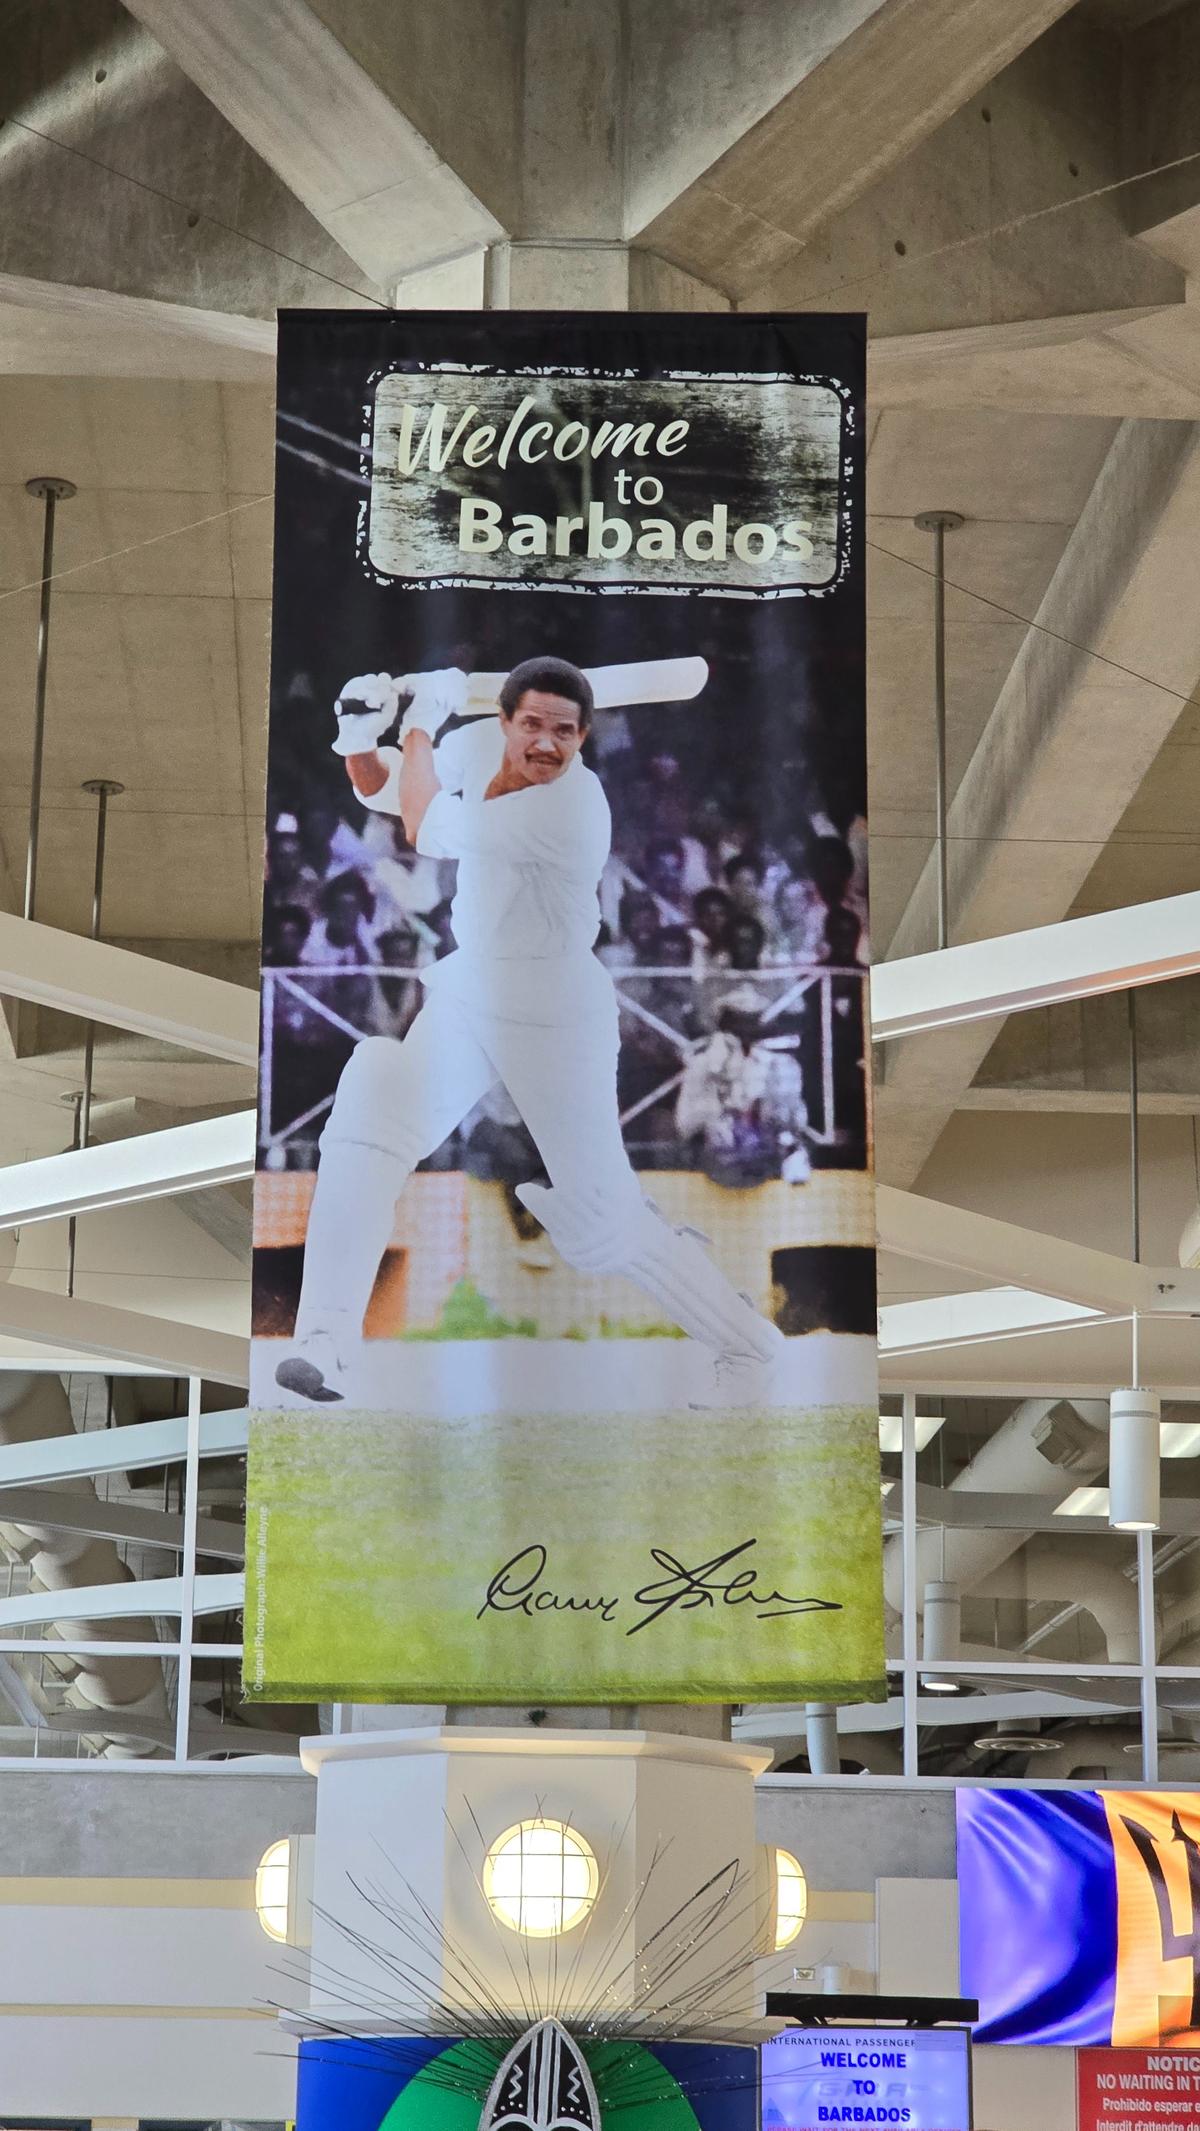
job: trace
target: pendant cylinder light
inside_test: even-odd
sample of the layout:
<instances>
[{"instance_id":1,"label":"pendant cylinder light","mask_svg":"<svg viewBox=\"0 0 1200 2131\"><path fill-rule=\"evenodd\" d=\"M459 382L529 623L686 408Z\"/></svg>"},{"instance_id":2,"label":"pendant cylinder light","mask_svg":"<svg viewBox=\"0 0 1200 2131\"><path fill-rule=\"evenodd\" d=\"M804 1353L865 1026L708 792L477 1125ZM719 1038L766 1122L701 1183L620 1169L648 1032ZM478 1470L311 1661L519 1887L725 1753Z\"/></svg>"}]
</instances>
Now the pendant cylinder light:
<instances>
[{"instance_id":1,"label":"pendant cylinder light","mask_svg":"<svg viewBox=\"0 0 1200 2131\"><path fill-rule=\"evenodd\" d=\"M1113 1529L1126 1531L1157 1530L1160 1522L1160 1479L1161 1403L1157 1392L1131 1388L1114 1391L1110 1400L1109 1523Z\"/></svg>"}]
</instances>

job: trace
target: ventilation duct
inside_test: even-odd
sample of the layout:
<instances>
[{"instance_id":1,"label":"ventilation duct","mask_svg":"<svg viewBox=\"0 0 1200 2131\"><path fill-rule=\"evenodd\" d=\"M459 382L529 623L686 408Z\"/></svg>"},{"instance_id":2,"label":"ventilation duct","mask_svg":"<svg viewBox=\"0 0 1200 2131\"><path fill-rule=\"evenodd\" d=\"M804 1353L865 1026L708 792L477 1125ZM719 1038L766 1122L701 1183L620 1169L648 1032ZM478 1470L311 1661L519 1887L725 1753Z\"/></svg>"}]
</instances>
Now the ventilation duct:
<instances>
[{"instance_id":1,"label":"ventilation duct","mask_svg":"<svg viewBox=\"0 0 1200 2131\"><path fill-rule=\"evenodd\" d=\"M36 1586L47 1592L135 1581L111 1540L51 1527L3 1521L3 1495L0 1490L0 1546L9 1557L26 1565ZM64 1697L67 1705L78 1710L121 1711L165 1720L167 1701L161 1660L139 1656L64 1655L50 1660L59 1676L70 1681ZM74 1435L74 1421L62 1380L52 1374L0 1373L0 1446ZM59 1631L74 1641L154 1641L154 1626L150 1617L131 1620L63 1623ZM111 1757L148 1755L154 1749L134 1734L122 1734L108 1725L88 1735L101 1753ZM98 1499L92 1480L80 1477L54 1483L54 1491L95 1505Z\"/></svg>"},{"instance_id":2,"label":"ventilation duct","mask_svg":"<svg viewBox=\"0 0 1200 2131\"><path fill-rule=\"evenodd\" d=\"M1101 1471L1107 1460L1107 1405L1102 1401L1026 1400L981 1447L969 1466L955 1478L946 1492L1024 1494L1052 1504L1063 1501L1080 1480ZM1029 1534L1019 1529L947 1525L920 1530L917 1535L917 1590L934 1581L949 1581L968 1593L1023 1546ZM902 1540L898 1534L887 1541L884 1550L885 1599L894 1616L901 1612L903 1587Z\"/></svg>"},{"instance_id":3,"label":"ventilation duct","mask_svg":"<svg viewBox=\"0 0 1200 2131\"><path fill-rule=\"evenodd\" d=\"M1011 1557L975 1585L976 1595L987 1598L1023 1601L1033 1604L1052 1603L1078 1607L1095 1620L1105 1640L1105 1661L1115 1664L1138 1664L1140 1652L1136 1585L1114 1563L1111 1545L1102 1540L1064 1534L1065 1544L1040 1534L1031 1539L1018 1558Z\"/></svg>"}]
</instances>

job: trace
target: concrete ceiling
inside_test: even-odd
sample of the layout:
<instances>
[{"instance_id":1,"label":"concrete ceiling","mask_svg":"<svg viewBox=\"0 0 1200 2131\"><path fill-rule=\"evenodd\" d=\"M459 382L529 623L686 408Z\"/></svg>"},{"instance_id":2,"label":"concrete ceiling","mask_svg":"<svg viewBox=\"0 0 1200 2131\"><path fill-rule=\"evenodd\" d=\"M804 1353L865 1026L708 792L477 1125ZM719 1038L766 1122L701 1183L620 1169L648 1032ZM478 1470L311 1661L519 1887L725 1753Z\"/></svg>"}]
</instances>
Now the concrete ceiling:
<instances>
[{"instance_id":1,"label":"concrete ceiling","mask_svg":"<svg viewBox=\"0 0 1200 2131\"><path fill-rule=\"evenodd\" d=\"M241 974L258 919L269 596L271 451L270 318L277 303L478 302L506 287L515 302L869 308L874 347L868 463L870 736L875 950L927 943L932 802L932 546L911 518L939 505L968 519L947 544L949 750L967 931L1051 920L1200 886L1200 740L1186 592L1200 513L1188 485L1200 400L1200 347L1188 285L1200 166L1125 188L1155 138L1184 153L1190 116L1157 103L1200 51L1200 0L1168 10L1136 0L956 7L932 79L927 62L942 0L835 0L815 24L809 10L697 0L684 11L637 2L624 44L616 0L457 0L435 20L413 0L269 0L254 19L269 66L240 69L227 0L198 13L183 0L50 0L0 11L13 52L0 139L0 672L0 855L11 907L24 864L41 512L22 486L31 473L63 472L80 485L60 516L39 915L82 931L90 904L92 812L81 779L110 774L129 787L112 808L105 932L199 967ZM960 1056L945 1037L894 1046L879 1094L879 1152L884 1173L1032 1226L1084 1234L1095 1213L1047 1203L1040 1157L1013 1160L1014 1121L1055 1096L1078 1103L1079 1155L1108 1178L1104 1110L1120 1091L1121 1029L1068 1012L984 1030ZM1085 653L1066 759L1016 746L1020 779L1000 795L987 765L1003 759L1036 621L1062 614L1172 694L1132 687L1114 745ZM36 1056L1 1065L0 1159L64 1144L62 1094L77 1082L79 1031L45 1019ZM105 1035L101 1091L186 1113L239 1096L242 1070ZM1180 1108L1199 1087L1191 993L1147 1022L1147 1084ZM1114 536L1099 589L1089 582L1081 537L1117 480L1142 487L1123 556ZM202 1308L215 1240L168 1208L200 1286L175 1273L180 1312ZM855 90L853 149L810 171L815 121ZM945 1273L884 1261L885 1293L945 1288ZM1150 1160L1163 1181L1162 1250L1178 1213L1174 1140ZM348 145L388 111L364 163ZM922 66L896 63L901 16ZM327 68L332 128L310 68ZM607 122L571 123L582 100ZM711 95L725 68L738 94Z\"/></svg>"}]
</instances>

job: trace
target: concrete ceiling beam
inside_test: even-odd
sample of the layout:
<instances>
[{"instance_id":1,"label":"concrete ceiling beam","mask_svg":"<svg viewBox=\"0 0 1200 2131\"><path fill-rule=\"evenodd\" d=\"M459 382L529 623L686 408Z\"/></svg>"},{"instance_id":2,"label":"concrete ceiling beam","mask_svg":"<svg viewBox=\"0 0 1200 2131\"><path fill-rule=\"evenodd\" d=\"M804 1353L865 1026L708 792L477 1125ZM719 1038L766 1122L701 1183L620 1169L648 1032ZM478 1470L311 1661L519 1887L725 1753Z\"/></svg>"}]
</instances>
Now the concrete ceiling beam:
<instances>
[{"instance_id":1,"label":"concrete ceiling beam","mask_svg":"<svg viewBox=\"0 0 1200 2131\"><path fill-rule=\"evenodd\" d=\"M711 155L722 136L720 122L699 134L712 160L697 174L695 145L656 157L638 138L675 138L686 129L664 127L661 112L670 108L671 74L664 71L657 110L647 109L630 155L636 179L630 198L629 232L666 258L740 297L792 261L817 230L867 191L1068 10L1069 0L928 0L832 0L819 10L792 8L792 56L799 44L802 71L791 85L777 57L784 93L735 140ZM688 35L677 40L679 99L690 113L705 48L694 43L688 9ZM719 106L728 71L714 70L711 106Z\"/></svg>"},{"instance_id":2,"label":"concrete ceiling beam","mask_svg":"<svg viewBox=\"0 0 1200 2131\"><path fill-rule=\"evenodd\" d=\"M1200 611L1191 593L1194 529L1200 510L1200 431L1190 425L1128 421L1121 425L949 806L951 931L960 940L979 940L1047 924L1068 914L1093 865L1192 694L1200 668ZM877 1108L881 1172L890 1183L912 1184L986 1055L1000 1024L983 1018L889 1046ZM890 943L894 958L926 954L936 938L936 868L931 854Z\"/></svg>"},{"instance_id":3,"label":"concrete ceiling beam","mask_svg":"<svg viewBox=\"0 0 1200 2131\"><path fill-rule=\"evenodd\" d=\"M10 274L0 274L0 372L24 376L143 377L227 381L271 381L274 375L276 334L273 321L121 294L103 288L77 287Z\"/></svg>"},{"instance_id":4,"label":"concrete ceiling beam","mask_svg":"<svg viewBox=\"0 0 1200 2131\"><path fill-rule=\"evenodd\" d=\"M869 398L872 408L988 408L1011 412L1200 420L1200 313L1194 303L1182 301L1112 310L873 338L869 348Z\"/></svg>"},{"instance_id":5,"label":"concrete ceiling beam","mask_svg":"<svg viewBox=\"0 0 1200 2131\"><path fill-rule=\"evenodd\" d=\"M212 0L129 0L131 12L352 259L376 282L388 283L418 268L503 236L503 226L305 0Z\"/></svg>"}]
</instances>

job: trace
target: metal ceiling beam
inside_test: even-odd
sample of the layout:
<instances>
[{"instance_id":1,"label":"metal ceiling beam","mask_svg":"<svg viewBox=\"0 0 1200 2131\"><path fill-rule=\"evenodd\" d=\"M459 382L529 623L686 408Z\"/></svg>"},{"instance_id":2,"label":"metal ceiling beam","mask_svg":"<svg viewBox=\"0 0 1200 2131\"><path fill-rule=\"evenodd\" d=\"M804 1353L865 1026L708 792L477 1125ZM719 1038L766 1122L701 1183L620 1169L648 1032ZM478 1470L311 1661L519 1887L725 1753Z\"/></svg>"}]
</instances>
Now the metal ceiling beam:
<instances>
[{"instance_id":1,"label":"metal ceiling beam","mask_svg":"<svg viewBox=\"0 0 1200 2131\"><path fill-rule=\"evenodd\" d=\"M5 1522L26 1524L175 1552L183 1550L183 1516L120 1501L106 1502L89 1493L71 1493L48 1487L4 1486L0 1496L0 1517ZM200 1516L197 1528L197 1555L244 1561L244 1531L238 1524Z\"/></svg>"},{"instance_id":2,"label":"metal ceiling beam","mask_svg":"<svg viewBox=\"0 0 1200 2131\"><path fill-rule=\"evenodd\" d=\"M133 1362L170 1377L194 1375L220 1383L242 1385L248 1382L249 1350L246 1338L187 1323L83 1300L11 1282L0 1284L0 1332L76 1355L92 1355L99 1364Z\"/></svg>"},{"instance_id":3,"label":"metal ceiling beam","mask_svg":"<svg viewBox=\"0 0 1200 2131\"><path fill-rule=\"evenodd\" d=\"M922 1262L956 1268L999 1283L1027 1288L1030 1293L1080 1304L1095 1315L1123 1315L1135 1310L1153 1314L1200 1312L1200 1273L1179 1268L1154 1268L883 1184L877 1192L878 1238L880 1247Z\"/></svg>"},{"instance_id":4,"label":"metal ceiling beam","mask_svg":"<svg viewBox=\"0 0 1200 2131\"><path fill-rule=\"evenodd\" d=\"M1140 904L877 964L871 979L872 1036L879 1041L1162 981L1200 972L1200 891Z\"/></svg>"},{"instance_id":5,"label":"metal ceiling beam","mask_svg":"<svg viewBox=\"0 0 1200 2131\"><path fill-rule=\"evenodd\" d=\"M150 1717L133 1709L61 1707L45 1715L39 1711L36 1722L26 1719L28 1728L64 1735L134 1738L165 1747L173 1747L175 1735L174 1720ZM194 1713L189 1733L189 1761L199 1760L218 1753L272 1754L298 1758L299 1744L297 1736L246 1725L206 1723ZM7 1737L18 1736L10 1726Z\"/></svg>"},{"instance_id":6,"label":"metal ceiling beam","mask_svg":"<svg viewBox=\"0 0 1200 2131\"><path fill-rule=\"evenodd\" d=\"M115 1142L105 1142L0 1168L0 1230L135 1202L205 1190L240 1180L254 1173L255 1111L246 1110L165 1129L137 1134Z\"/></svg>"},{"instance_id":7,"label":"metal ceiling beam","mask_svg":"<svg viewBox=\"0 0 1200 2131\"><path fill-rule=\"evenodd\" d=\"M1109 1538L1112 1532L1107 1516L1064 1516L1052 1504L1027 1494L1013 1494L942 1488L918 1482L915 1497L918 1521L924 1524L991 1529L1016 1529L1069 1537L1093 1534ZM1200 1502L1182 1498L1165 1498L1161 1505L1161 1530L1172 1535L1200 1535Z\"/></svg>"},{"instance_id":8,"label":"metal ceiling beam","mask_svg":"<svg viewBox=\"0 0 1200 2131\"><path fill-rule=\"evenodd\" d=\"M882 1306L879 1312L879 1343L881 1355L892 1357L911 1354L1095 1321L1104 1313L1082 1304L1010 1286L928 1297Z\"/></svg>"},{"instance_id":9,"label":"metal ceiling beam","mask_svg":"<svg viewBox=\"0 0 1200 2131\"><path fill-rule=\"evenodd\" d=\"M0 1491L116 1471L127 1473L185 1460L187 1445L187 1417L175 1416L163 1420L138 1423L114 1429L102 1429L0 1445ZM247 1440L247 1410L240 1409L200 1414L199 1447L201 1457L226 1456L245 1451ZM7 1492L0 1492L0 1512L7 1516Z\"/></svg>"},{"instance_id":10,"label":"metal ceiling beam","mask_svg":"<svg viewBox=\"0 0 1200 2131\"><path fill-rule=\"evenodd\" d=\"M882 1041L1200 972L1200 891L880 964L872 975L872 1035ZM0 916L0 989L252 1065L257 1047L257 995L251 990L10 917ZM0 1169L0 1227L69 1216L106 1206L206 1190L249 1177L254 1169L254 1113L244 1111Z\"/></svg>"},{"instance_id":11,"label":"metal ceiling beam","mask_svg":"<svg viewBox=\"0 0 1200 2131\"><path fill-rule=\"evenodd\" d=\"M257 1057L258 995L254 990L0 911L0 995L34 1002L239 1064L254 1066Z\"/></svg>"},{"instance_id":12,"label":"metal ceiling beam","mask_svg":"<svg viewBox=\"0 0 1200 2131\"><path fill-rule=\"evenodd\" d=\"M180 1615L183 1604L183 1579L166 1577L25 1594L0 1600L0 1631L79 1620L157 1617L161 1615ZM244 1577L238 1573L196 1576L194 1587L194 1611L196 1615L238 1610L244 1602Z\"/></svg>"}]
</instances>

